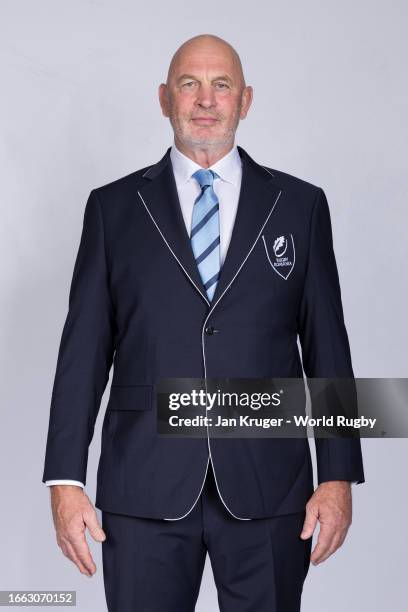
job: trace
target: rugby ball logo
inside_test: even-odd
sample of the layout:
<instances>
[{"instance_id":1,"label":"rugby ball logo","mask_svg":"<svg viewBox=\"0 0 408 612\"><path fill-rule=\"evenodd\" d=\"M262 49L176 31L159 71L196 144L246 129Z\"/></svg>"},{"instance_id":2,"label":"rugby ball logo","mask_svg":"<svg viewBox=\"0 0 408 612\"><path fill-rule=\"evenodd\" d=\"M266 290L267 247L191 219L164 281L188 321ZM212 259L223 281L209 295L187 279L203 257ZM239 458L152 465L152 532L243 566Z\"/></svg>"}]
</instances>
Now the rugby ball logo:
<instances>
[{"instance_id":1,"label":"rugby ball logo","mask_svg":"<svg viewBox=\"0 0 408 612\"><path fill-rule=\"evenodd\" d=\"M287 249L287 241L286 237L282 235L276 238L273 245L273 250L276 258L277 257L283 257Z\"/></svg>"}]
</instances>

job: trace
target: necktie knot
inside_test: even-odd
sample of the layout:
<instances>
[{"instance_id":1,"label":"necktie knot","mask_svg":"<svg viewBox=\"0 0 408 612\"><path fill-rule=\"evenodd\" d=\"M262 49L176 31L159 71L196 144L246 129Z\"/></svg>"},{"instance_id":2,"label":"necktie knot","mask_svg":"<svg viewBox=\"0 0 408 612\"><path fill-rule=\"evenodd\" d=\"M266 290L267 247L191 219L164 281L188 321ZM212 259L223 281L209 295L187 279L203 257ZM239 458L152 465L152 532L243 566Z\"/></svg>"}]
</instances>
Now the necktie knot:
<instances>
[{"instance_id":1,"label":"necktie knot","mask_svg":"<svg viewBox=\"0 0 408 612\"><path fill-rule=\"evenodd\" d=\"M192 174L192 178L195 178L201 187L213 185L213 181L215 178L219 178L217 173L212 170L206 169L199 169Z\"/></svg>"}]
</instances>

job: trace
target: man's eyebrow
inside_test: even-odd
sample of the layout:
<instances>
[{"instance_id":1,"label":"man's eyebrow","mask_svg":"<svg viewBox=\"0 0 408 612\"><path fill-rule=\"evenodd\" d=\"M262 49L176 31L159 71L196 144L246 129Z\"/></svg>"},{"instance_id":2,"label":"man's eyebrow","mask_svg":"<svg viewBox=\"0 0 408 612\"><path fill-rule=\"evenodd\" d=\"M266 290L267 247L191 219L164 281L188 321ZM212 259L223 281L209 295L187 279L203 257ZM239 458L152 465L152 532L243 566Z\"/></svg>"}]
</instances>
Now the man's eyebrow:
<instances>
[{"instance_id":1,"label":"man's eyebrow","mask_svg":"<svg viewBox=\"0 0 408 612\"><path fill-rule=\"evenodd\" d=\"M215 80L224 80L230 83L231 84L233 84L233 80L227 75L222 75L212 79Z\"/></svg>"},{"instance_id":2,"label":"man's eyebrow","mask_svg":"<svg viewBox=\"0 0 408 612\"><path fill-rule=\"evenodd\" d=\"M233 80L227 75L219 75L221 76L214 77L211 81L216 81L223 80L228 82L233 85ZM181 82L183 80L188 79L199 80L196 76L189 74L183 74L177 79L177 83Z\"/></svg>"}]
</instances>

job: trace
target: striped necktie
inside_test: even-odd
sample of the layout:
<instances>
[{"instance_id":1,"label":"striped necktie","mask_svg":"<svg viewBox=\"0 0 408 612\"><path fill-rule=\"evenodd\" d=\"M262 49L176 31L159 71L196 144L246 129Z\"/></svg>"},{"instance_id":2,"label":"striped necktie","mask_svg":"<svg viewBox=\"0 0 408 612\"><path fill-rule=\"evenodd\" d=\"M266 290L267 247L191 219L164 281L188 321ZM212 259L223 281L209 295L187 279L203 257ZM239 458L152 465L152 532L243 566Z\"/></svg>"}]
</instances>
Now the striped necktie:
<instances>
[{"instance_id":1,"label":"striped necktie","mask_svg":"<svg viewBox=\"0 0 408 612\"><path fill-rule=\"evenodd\" d=\"M213 182L214 178L220 178L214 171L206 169L200 169L192 174L192 178L195 178L201 187L201 192L195 201L193 209L192 220L192 226L190 238L192 248L201 278L207 293L209 300L212 301L218 280L220 271L220 241L219 218L219 205L218 200L213 188Z\"/></svg>"}]
</instances>

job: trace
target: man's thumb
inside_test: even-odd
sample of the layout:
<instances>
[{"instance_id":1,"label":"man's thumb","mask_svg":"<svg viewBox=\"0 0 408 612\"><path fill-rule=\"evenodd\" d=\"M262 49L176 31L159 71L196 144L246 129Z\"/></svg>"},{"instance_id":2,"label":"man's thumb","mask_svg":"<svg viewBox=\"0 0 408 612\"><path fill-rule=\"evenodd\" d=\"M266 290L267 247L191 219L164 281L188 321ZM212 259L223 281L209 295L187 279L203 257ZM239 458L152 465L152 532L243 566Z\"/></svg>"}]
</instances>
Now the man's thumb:
<instances>
[{"instance_id":1,"label":"man's thumb","mask_svg":"<svg viewBox=\"0 0 408 612\"><path fill-rule=\"evenodd\" d=\"M106 535L99 523L97 517L96 512L93 511L92 513L88 513L84 515L84 521L87 526L91 536L94 540L98 542L102 542L106 539Z\"/></svg>"},{"instance_id":2,"label":"man's thumb","mask_svg":"<svg viewBox=\"0 0 408 612\"><path fill-rule=\"evenodd\" d=\"M301 539L307 539L312 536L316 526L317 522L317 515L309 509L306 510L306 515L302 531L300 535Z\"/></svg>"}]
</instances>

